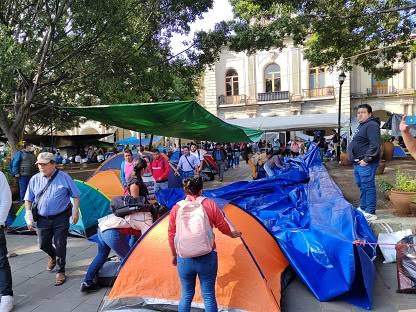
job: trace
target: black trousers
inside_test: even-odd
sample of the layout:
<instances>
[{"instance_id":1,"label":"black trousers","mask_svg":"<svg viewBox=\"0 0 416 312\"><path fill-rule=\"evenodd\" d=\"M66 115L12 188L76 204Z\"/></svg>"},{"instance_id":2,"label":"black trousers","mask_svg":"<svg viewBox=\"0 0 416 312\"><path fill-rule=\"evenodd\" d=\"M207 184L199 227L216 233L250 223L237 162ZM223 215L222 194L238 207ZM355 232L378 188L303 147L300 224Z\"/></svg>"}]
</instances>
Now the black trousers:
<instances>
[{"instance_id":1,"label":"black trousers","mask_svg":"<svg viewBox=\"0 0 416 312\"><path fill-rule=\"evenodd\" d=\"M7 252L6 240L4 230L4 226L0 227L0 294L3 296L13 296L12 285L12 281L11 270L7 256L8 250Z\"/></svg>"},{"instance_id":2,"label":"black trousers","mask_svg":"<svg viewBox=\"0 0 416 312\"><path fill-rule=\"evenodd\" d=\"M39 248L46 253L52 258L56 258L58 267L57 272L60 273L65 273L66 255L66 250L68 233L69 227L69 217L66 212L58 215L54 217L50 218L39 216L37 223L37 229ZM54 247L52 244L53 241Z\"/></svg>"}]
</instances>

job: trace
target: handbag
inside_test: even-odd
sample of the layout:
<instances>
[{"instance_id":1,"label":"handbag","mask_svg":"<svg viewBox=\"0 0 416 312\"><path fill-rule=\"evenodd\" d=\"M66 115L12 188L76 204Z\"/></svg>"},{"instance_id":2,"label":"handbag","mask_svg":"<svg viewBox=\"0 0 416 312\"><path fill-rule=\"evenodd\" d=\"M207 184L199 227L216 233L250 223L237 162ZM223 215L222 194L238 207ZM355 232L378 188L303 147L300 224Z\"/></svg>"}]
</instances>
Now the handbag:
<instances>
[{"instance_id":1,"label":"handbag","mask_svg":"<svg viewBox=\"0 0 416 312\"><path fill-rule=\"evenodd\" d=\"M59 170L60 169L56 169L55 173L54 173L45 186L39 194L37 200L37 202L33 202L31 209L34 221L37 222L39 218L38 207L37 209L38 203L39 203L41 198L45 192L51 184L57 175Z\"/></svg>"}]
</instances>

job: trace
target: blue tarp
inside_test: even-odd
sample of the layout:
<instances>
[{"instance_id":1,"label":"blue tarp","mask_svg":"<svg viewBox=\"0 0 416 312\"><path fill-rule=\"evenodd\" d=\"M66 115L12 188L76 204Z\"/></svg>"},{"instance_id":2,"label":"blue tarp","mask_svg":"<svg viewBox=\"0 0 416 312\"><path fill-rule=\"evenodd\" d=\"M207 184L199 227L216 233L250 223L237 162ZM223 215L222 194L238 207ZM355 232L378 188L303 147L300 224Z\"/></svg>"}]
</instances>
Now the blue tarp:
<instances>
[{"instance_id":1,"label":"blue tarp","mask_svg":"<svg viewBox=\"0 0 416 312\"><path fill-rule=\"evenodd\" d=\"M116 144L121 145L137 145L141 144L142 146L146 146L150 144L150 138L142 138L140 143L140 139L135 137L130 137L128 138L122 139L116 142ZM162 137L158 136L154 136L153 141L153 143L156 143L160 141Z\"/></svg>"},{"instance_id":2,"label":"blue tarp","mask_svg":"<svg viewBox=\"0 0 416 312\"><path fill-rule=\"evenodd\" d=\"M230 202L250 213L261 221L276 239L291 265L318 300L325 301L336 299L345 300L353 304L371 310L375 271L373 261L375 254L375 248L357 246L352 243L358 238L375 244L376 238L363 215L355 210L350 203L346 201L337 185L332 180L320 159L319 150L314 148L305 158L290 162L289 168L279 172L275 177L253 181L241 181L217 189L204 191L205 196L214 198L220 204ZM169 189L160 191L157 195L158 201L170 208L179 200L184 198L183 189Z\"/></svg>"}]
</instances>

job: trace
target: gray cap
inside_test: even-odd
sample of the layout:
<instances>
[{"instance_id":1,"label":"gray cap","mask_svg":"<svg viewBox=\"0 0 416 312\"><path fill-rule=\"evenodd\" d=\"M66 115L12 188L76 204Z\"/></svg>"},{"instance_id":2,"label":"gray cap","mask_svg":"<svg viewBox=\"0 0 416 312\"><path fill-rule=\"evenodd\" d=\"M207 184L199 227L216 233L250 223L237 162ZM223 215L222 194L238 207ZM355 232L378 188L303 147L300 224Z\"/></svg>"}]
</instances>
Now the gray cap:
<instances>
[{"instance_id":1,"label":"gray cap","mask_svg":"<svg viewBox=\"0 0 416 312\"><path fill-rule=\"evenodd\" d=\"M37 160L36 164L46 164L51 162L51 161L55 162L55 158L54 154L53 154L49 152L42 152L37 156Z\"/></svg>"}]
</instances>

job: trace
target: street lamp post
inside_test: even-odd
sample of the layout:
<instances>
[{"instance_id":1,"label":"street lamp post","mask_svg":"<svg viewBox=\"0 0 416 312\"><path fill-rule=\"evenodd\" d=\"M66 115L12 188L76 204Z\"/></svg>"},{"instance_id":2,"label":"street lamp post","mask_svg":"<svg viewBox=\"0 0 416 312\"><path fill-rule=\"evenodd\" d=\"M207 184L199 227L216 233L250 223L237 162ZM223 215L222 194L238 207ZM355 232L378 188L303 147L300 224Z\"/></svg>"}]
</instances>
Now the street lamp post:
<instances>
[{"instance_id":1,"label":"street lamp post","mask_svg":"<svg viewBox=\"0 0 416 312\"><path fill-rule=\"evenodd\" d=\"M346 76L344 72L341 72L339 75L339 96L338 115L338 136L337 155L337 159L338 163L340 161L341 145L341 104L342 90L342 86L346 78Z\"/></svg>"}]
</instances>

